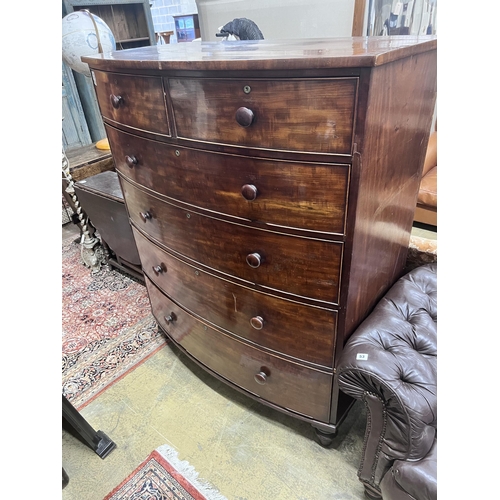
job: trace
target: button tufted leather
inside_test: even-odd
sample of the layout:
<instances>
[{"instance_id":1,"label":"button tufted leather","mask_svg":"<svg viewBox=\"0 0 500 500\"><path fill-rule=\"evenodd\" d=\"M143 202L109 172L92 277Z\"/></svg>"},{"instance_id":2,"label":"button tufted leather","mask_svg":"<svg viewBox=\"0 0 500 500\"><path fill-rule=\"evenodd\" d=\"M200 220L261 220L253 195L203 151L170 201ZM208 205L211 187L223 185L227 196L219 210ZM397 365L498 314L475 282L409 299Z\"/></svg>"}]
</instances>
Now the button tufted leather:
<instances>
[{"instance_id":1,"label":"button tufted leather","mask_svg":"<svg viewBox=\"0 0 500 500\"><path fill-rule=\"evenodd\" d=\"M385 475L380 484L380 488L384 499L409 498L423 500L435 500L437 497L437 479L436 475L437 465L437 441L435 440L433 446L428 454L420 461L416 463L407 461L395 461L391 470Z\"/></svg>"},{"instance_id":2,"label":"button tufted leather","mask_svg":"<svg viewBox=\"0 0 500 500\"><path fill-rule=\"evenodd\" d=\"M338 365L338 380L340 389L354 398L364 401L367 411L367 431L365 437L364 453L358 475L371 495L380 495L382 478L391 473L398 487L388 487L383 500L410 498L429 500L435 488L417 488L416 491L431 491L430 495L413 496L398 481L401 471L421 467L420 471L407 472L401 477L424 478L436 478L435 461L425 459L436 446L437 418L437 263L416 268L395 283L350 338L345 346ZM383 484L393 484L387 477ZM397 470L393 467L396 460L398 464Z\"/></svg>"}]
</instances>

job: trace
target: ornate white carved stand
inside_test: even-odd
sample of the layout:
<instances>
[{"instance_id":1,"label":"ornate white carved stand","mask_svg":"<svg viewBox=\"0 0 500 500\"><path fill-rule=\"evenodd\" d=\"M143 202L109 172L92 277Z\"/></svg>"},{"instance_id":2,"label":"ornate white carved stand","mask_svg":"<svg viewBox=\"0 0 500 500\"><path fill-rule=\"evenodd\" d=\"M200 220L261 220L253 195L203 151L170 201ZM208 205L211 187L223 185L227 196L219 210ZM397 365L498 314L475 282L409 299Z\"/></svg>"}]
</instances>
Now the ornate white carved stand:
<instances>
[{"instance_id":1,"label":"ornate white carved stand","mask_svg":"<svg viewBox=\"0 0 500 500\"><path fill-rule=\"evenodd\" d=\"M90 220L82 208L74 190L74 180L70 172L69 162L63 149L62 154L62 171L64 176L68 183L66 191L71 197L76 209L75 212L81 224L82 234L80 243L81 247L81 255L84 265L90 268L93 274L99 272L102 266L107 264L105 252L99 239L91 235L89 231Z\"/></svg>"}]
</instances>

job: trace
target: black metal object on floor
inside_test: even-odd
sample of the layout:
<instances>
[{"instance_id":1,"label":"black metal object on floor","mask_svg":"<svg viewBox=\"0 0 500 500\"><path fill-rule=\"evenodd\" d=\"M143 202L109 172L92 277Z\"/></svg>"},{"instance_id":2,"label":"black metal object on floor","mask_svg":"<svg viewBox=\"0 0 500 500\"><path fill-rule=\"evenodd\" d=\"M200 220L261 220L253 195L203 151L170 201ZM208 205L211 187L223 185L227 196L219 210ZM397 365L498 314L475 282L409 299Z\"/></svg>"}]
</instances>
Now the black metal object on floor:
<instances>
[{"instance_id":1,"label":"black metal object on floor","mask_svg":"<svg viewBox=\"0 0 500 500\"><path fill-rule=\"evenodd\" d=\"M96 431L74 407L63 394L62 397L62 410L63 426L72 434L96 453L102 459L106 458L112 450L116 448L116 444L102 431Z\"/></svg>"}]
</instances>

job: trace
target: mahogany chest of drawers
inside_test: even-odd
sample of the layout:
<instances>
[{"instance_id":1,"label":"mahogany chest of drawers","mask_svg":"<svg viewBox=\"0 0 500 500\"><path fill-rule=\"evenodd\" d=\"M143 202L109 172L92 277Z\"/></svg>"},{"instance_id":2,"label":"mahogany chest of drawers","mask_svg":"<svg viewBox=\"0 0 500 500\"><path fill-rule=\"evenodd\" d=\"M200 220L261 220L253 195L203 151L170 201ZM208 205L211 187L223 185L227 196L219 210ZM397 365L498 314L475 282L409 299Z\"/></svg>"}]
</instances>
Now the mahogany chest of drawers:
<instances>
[{"instance_id":1,"label":"mahogany chest of drawers","mask_svg":"<svg viewBox=\"0 0 500 500\"><path fill-rule=\"evenodd\" d=\"M95 87L143 269L154 317L176 345L211 373L254 399L313 424L323 445L335 434L352 401L339 391L335 371L336 362L348 337L403 271L436 96L436 38L407 36L273 41L207 42L139 48L84 59L92 69Z\"/></svg>"}]
</instances>

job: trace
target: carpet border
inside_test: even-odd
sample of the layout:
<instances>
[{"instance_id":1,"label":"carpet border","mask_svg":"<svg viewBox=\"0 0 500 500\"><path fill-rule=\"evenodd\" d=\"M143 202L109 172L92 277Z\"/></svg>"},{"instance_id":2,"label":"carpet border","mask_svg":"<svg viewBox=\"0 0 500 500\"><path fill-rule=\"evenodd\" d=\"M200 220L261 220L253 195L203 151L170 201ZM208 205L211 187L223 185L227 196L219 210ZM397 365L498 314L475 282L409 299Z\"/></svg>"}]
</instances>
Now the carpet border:
<instances>
[{"instance_id":1,"label":"carpet border","mask_svg":"<svg viewBox=\"0 0 500 500\"><path fill-rule=\"evenodd\" d=\"M228 500L225 496L221 494L219 490L213 485L205 480L200 478L198 471L186 460L181 460L178 455L178 451L168 444L164 444L155 449L172 466L189 482L196 488L198 492L206 498L206 500Z\"/></svg>"},{"instance_id":2,"label":"carpet border","mask_svg":"<svg viewBox=\"0 0 500 500\"><path fill-rule=\"evenodd\" d=\"M162 349L168 345L169 341L167 338L166 342L159 346L154 350L137 363L131 367L126 371L110 382L91 397L76 408L79 412L81 410L91 403L98 397L127 375L129 374L148 360Z\"/></svg>"},{"instance_id":3,"label":"carpet border","mask_svg":"<svg viewBox=\"0 0 500 500\"><path fill-rule=\"evenodd\" d=\"M178 482L182 485L182 486L191 496L197 500L208 500L206 496L202 493L185 477L178 471L177 471L173 465L169 463L167 459L160 454L157 450L153 450L148 457L144 460L117 486L102 499L105 500L109 500L114 495L136 474L151 460L155 459L161 466L165 468L170 475Z\"/></svg>"},{"instance_id":4,"label":"carpet border","mask_svg":"<svg viewBox=\"0 0 500 500\"><path fill-rule=\"evenodd\" d=\"M164 334L158 335L155 334L144 351L147 351L141 355L134 354L131 358L120 360L123 366L118 368L116 374L111 373L102 380L95 380L90 387L76 393L70 401L78 411L84 408L94 401L117 382L147 361L169 343L169 339ZM81 267L85 269L90 275L94 274L91 269L84 265L81 256L81 244L80 239L73 235L61 238L63 271L64 269L65 256L67 252L67 258L76 259ZM66 382L71 379L72 373L78 375L75 371L75 367L71 367L62 374L63 387ZM144 283L139 282L136 278L123 271L111 269L111 271L115 271L126 276L144 288L147 297L147 293ZM158 324L149 307L149 315L130 327L135 328L148 318ZM111 348L116 348L120 346L109 344L104 350L104 354ZM116 343L118 338L108 339ZM64 327L63 329L63 342L64 340ZM134 362L135 357L139 358ZM74 366L78 366L77 362ZM93 386L95 386L95 393Z\"/></svg>"},{"instance_id":5,"label":"carpet border","mask_svg":"<svg viewBox=\"0 0 500 500\"><path fill-rule=\"evenodd\" d=\"M147 458L140 463L127 477L106 496L103 500L109 500L135 476L143 466L144 468L150 459L154 458L160 466L164 468L180 486L184 489L187 494L192 496L196 500L228 500L215 486L200 478L199 474L193 466L188 461L179 459L178 452L174 447L167 444L163 444L150 453Z\"/></svg>"}]
</instances>

